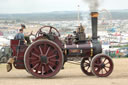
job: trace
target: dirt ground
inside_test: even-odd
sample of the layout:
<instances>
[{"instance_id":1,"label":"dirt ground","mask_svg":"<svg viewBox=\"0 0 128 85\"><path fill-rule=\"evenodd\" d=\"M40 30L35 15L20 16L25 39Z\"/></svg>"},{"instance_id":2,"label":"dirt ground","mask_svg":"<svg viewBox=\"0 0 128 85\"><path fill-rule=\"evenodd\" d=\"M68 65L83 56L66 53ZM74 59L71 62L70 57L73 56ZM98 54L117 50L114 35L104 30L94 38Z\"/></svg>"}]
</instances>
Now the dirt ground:
<instances>
[{"instance_id":1,"label":"dirt ground","mask_svg":"<svg viewBox=\"0 0 128 85\"><path fill-rule=\"evenodd\" d=\"M67 63L65 66L65 69L60 71L56 76L48 79L39 79L34 77L28 73L24 70L20 70L14 69L9 73L6 72L6 66L4 65L0 65L0 85L128 85L128 58L116 58L118 59L113 59L114 63L114 70L112 74L108 77L104 78L99 78L95 76L90 76L92 77L87 76L84 74L82 72L79 65L75 65Z\"/></svg>"}]
</instances>

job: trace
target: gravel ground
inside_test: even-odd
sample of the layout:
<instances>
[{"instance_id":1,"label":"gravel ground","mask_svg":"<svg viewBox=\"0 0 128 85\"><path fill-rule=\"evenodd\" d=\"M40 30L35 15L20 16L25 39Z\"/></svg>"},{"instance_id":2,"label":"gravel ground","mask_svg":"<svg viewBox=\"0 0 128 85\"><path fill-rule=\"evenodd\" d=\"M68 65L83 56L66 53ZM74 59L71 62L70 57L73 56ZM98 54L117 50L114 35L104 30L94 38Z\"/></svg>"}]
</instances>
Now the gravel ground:
<instances>
[{"instance_id":1,"label":"gravel ground","mask_svg":"<svg viewBox=\"0 0 128 85\"><path fill-rule=\"evenodd\" d=\"M99 78L95 76L90 76L92 77L87 76L84 74L82 72L79 65L75 65L67 63L65 66L65 69L60 71L57 75L51 78L47 79L39 79L34 77L28 73L24 70L20 70L14 69L10 72L8 74L6 71L6 66L3 64L0 65L0 85L128 85L128 58L116 58L118 59L113 59L114 63L114 70L112 74L108 77L104 78Z\"/></svg>"}]
</instances>

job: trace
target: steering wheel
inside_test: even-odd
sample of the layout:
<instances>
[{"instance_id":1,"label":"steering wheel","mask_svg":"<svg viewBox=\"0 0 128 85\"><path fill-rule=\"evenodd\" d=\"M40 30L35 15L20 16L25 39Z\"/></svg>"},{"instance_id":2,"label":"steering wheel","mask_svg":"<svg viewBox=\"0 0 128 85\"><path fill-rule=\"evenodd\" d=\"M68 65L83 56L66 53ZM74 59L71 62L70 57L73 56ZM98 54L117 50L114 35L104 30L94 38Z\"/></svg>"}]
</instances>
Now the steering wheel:
<instances>
[{"instance_id":1,"label":"steering wheel","mask_svg":"<svg viewBox=\"0 0 128 85\"><path fill-rule=\"evenodd\" d=\"M52 33L52 30L54 30L58 33L57 36L60 37L60 33L59 32L55 27L49 26L43 26L43 28L42 26L36 34L36 37L39 37L40 35L44 36L42 35L47 34L41 30L44 29L45 29L48 28L46 29L50 28L48 32L48 34Z\"/></svg>"}]
</instances>

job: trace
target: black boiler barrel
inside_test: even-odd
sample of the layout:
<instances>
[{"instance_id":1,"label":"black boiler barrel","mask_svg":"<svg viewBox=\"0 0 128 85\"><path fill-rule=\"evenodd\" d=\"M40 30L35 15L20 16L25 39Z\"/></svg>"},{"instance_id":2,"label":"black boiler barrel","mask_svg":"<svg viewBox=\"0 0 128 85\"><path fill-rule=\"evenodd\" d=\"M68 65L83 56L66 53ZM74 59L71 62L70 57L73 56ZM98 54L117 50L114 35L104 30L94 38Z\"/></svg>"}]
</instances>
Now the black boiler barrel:
<instances>
[{"instance_id":1,"label":"black boiler barrel","mask_svg":"<svg viewBox=\"0 0 128 85\"><path fill-rule=\"evenodd\" d=\"M87 43L83 44L78 44L68 45L64 45L64 49L79 49L90 50L92 47L93 49L92 44L93 43L88 44L90 43L85 44Z\"/></svg>"}]
</instances>

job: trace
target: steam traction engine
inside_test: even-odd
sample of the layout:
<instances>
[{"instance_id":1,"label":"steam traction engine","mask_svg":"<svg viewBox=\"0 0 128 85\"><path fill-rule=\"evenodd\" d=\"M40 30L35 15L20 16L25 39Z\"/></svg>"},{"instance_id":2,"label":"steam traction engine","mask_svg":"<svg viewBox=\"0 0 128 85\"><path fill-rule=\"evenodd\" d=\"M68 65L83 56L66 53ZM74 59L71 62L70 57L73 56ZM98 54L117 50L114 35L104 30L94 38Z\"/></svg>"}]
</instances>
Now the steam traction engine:
<instances>
[{"instance_id":1,"label":"steam traction engine","mask_svg":"<svg viewBox=\"0 0 128 85\"><path fill-rule=\"evenodd\" d=\"M15 58L14 67L17 69L26 69L26 71L34 76L42 78L46 78L54 76L58 73L63 66L65 62L66 62L68 57L78 57L76 56L82 57L81 66L82 72L90 76L93 75L95 75L101 77L106 77L110 75L112 73L113 69L113 64L112 60L109 56L102 54L102 48L100 42L96 39L98 39L97 34L97 20L98 14L97 12L93 12L91 13L92 19L92 39L88 40L87 38L86 40L85 33L81 30L82 26L80 26L77 32L74 32L74 34L75 35L66 37L65 42L63 42L59 39L60 35L59 31L55 28L51 26L47 26L41 27L37 33L36 32L36 37L33 42L29 45L28 46L24 44L22 45L20 44L20 40L11 40L11 47L13 51L13 56L15 56ZM48 33L47 33L43 31L47 29L49 29Z\"/></svg>"}]
</instances>

